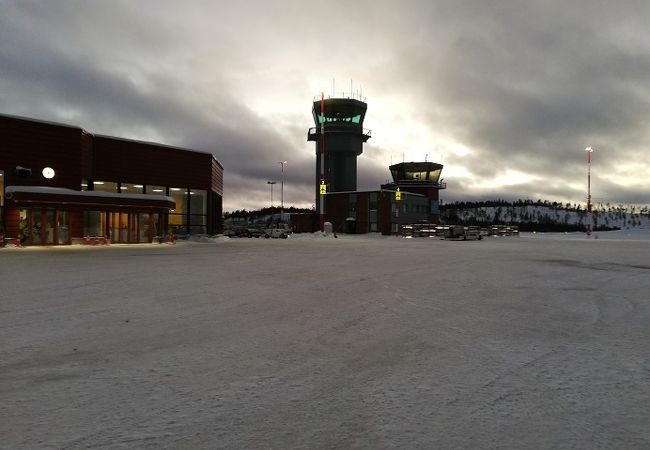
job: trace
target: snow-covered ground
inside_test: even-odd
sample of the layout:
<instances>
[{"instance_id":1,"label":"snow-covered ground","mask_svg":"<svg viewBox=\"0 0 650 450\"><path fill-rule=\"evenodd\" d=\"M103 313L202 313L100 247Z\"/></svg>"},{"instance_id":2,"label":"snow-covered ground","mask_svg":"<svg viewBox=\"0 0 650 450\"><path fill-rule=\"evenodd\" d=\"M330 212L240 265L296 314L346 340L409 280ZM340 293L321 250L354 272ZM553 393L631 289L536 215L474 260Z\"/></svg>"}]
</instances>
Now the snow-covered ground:
<instances>
[{"instance_id":1,"label":"snow-covered ground","mask_svg":"<svg viewBox=\"0 0 650 450\"><path fill-rule=\"evenodd\" d=\"M259 449L324 448L413 449L650 449L650 234L624 230L586 239L583 234L535 234L464 242L372 236L340 236L336 239L304 235L282 240L220 238L166 245L0 249L0 449Z\"/></svg>"}]
</instances>

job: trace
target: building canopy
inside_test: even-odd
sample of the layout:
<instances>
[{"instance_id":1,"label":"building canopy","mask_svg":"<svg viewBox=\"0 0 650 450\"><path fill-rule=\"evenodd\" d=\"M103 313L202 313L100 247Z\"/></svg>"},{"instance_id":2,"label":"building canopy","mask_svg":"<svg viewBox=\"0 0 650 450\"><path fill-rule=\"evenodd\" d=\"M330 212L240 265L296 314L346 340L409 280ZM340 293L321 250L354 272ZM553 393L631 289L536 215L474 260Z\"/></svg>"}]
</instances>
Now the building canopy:
<instances>
[{"instance_id":1,"label":"building canopy","mask_svg":"<svg viewBox=\"0 0 650 450\"><path fill-rule=\"evenodd\" d=\"M93 191L76 191L71 189L39 186L6 186L5 191L5 197L8 204L18 207L61 205L75 207L103 209L133 209L170 210L175 208L175 201L171 197L160 195L136 194L128 194Z\"/></svg>"}]
</instances>

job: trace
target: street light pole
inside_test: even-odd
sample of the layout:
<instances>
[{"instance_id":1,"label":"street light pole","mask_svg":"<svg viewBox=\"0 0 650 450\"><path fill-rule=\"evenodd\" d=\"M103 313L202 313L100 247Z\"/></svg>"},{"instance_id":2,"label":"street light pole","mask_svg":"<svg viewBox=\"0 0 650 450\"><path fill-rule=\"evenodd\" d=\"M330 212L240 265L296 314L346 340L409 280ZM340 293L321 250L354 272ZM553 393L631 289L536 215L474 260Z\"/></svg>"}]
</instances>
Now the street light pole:
<instances>
[{"instance_id":1,"label":"street light pole","mask_svg":"<svg viewBox=\"0 0 650 450\"><path fill-rule=\"evenodd\" d=\"M273 208L273 185L277 184L276 183L276 181L267 181L267 184L270 185L271 191L271 208Z\"/></svg>"},{"instance_id":2,"label":"street light pole","mask_svg":"<svg viewBox=\"0 0 650 450\"><path fill-rule=\"evenodd\" d=\"M287 161L280 161L279 163L281 166L281 209L280 222L284 221L283 220L283 195L284 175L284 167L286 163L287 165Z\"/></svg>"},{"instance_id":3,"label":"street light pole","mask_svg":"<svg viewBox=\"0 0 650 450\"><path fill-rule=\"evenodd\" d=\"M587 236L591 236L592 230L592 219L591 215L592 211L591 197L590 188L590 170L593 150L592 147L588 147L585 149L587 156L587 164L588 168L587 179L587 186L588 190L587 194Z\"/></svg>"}]
</instances>

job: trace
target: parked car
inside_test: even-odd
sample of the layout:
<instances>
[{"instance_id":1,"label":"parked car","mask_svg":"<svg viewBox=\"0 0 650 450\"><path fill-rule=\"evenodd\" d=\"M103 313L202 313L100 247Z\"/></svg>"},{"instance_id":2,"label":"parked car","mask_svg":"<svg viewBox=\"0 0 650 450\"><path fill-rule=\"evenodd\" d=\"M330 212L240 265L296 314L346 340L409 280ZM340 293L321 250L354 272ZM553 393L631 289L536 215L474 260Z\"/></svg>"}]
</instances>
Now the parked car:
<instances>
[{"instance_id":1,"label":"parked car","mask_svg":"<svg viewBox=\"0 0 650 450\"><path fill-rule=\"evenodd\" d=\"M242 227L236 227L225 230L224 235L230 237L252 237L252 233L250 232L248 228Z\"/></svg>"},{"instance_id":2,"label":"parked car","mask_svg":"<svg viewBox=\"0 0 650 450\"><path fill-rule=\"evenodd\" d=\"M270 228L265 230L264 235L265 238L276 238L285 239L287 238L289 234L287 230L282 228Z\"/></svg>"},{"instance_id":3,"label":"parked car","mask_svg":"<svg viewBox=\"0 0 650 450\"><path fill-rule=\"evenodd\" d=\"M254 237L256 238L263 237L265 234L265 230L257 228L249 228L248 230L250 234L249 238L250 237Z\"/></svg>"}]
</instances>

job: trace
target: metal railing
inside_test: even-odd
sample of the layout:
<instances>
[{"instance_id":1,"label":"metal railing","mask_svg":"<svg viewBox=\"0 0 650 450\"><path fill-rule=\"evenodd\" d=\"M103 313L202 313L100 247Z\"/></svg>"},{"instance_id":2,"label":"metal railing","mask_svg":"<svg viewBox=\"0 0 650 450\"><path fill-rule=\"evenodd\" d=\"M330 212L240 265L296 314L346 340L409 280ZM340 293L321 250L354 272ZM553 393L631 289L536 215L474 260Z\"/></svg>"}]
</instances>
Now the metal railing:
<instances>
[{"instance_id":1,"label":"metal railing","mask_svg":"<svg viewBox=\"0 0 650 450\"><path fill-rule=\"evenodd\" d=\"M331 94L325 94L323 99L352 99L361 101L366 103L366 97L362 95L358 92L335 92ZM321 100L321 94L314 96L313 101L316 102Z\"/></svg>"},{"instance_id":2,"label":"metal railing","mask_svg":"<svg viewBox=\"0 0 650 450\"><path fill-rule=\"evenodd\" d=\"M444 182L435 182L427 180L413 179L408 179L406 180L400 180L396 184L400 186L416 186L421 185L424 183L428 183L440 189L446 189L448 183Z\"/></svg>"},{"instance_id":3,"label":"metal railing","mask_svg":"<svg viewBox=\"0 0 650 450\"><path fill-rule=\"evenodd\" d=\"M338 132L349 133L352 127L345 126L338 129L334 128L336 127L328 126L327 123L325 127L326 129L326 133ZM320 127L310 127L307 135L315 135L320 134ZM370 137L371 135L371 130L366 128L361 128L361 134Z\"/></svg>"}]
</instances>

